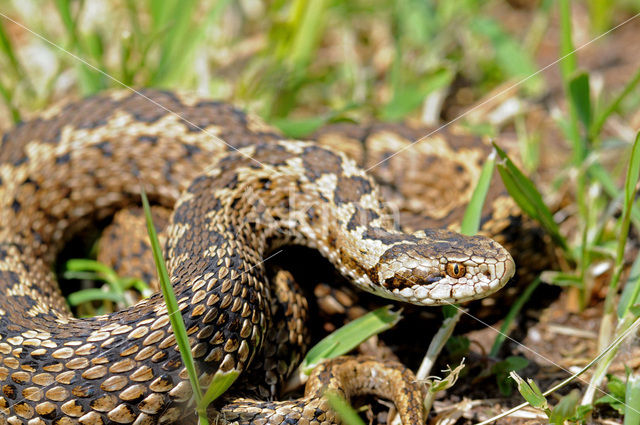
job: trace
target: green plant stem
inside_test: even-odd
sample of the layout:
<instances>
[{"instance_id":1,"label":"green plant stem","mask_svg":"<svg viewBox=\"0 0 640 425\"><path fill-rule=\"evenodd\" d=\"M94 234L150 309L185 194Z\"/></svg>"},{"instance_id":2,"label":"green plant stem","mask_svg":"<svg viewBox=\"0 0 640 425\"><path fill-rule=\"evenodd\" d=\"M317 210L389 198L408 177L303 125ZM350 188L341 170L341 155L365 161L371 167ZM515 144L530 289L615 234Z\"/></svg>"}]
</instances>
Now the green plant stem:
<instances>
[{"instance_id":1,"label":"green plant stem","mask_svg":"<svg viewBox=\"0 0 640 425\"><path fill-rule=\"evenodd\" d=\"M588 236L589 210L586 204L586 180L583 169L579 166L578 171L578 176L576 182L576 195L580 220L581 236L580 245L579 270L580 292L579 302L581 310L584 309L590 296L587 286L586 277L590 262L590 251L588 248L589 240Z\"/></svg>"},{"instance_id":2,"label":"green plant stem","mask_svg":"<svg viewBox=\"0 0 640 425\"><path fill-rule=\"evenodd\" d=\"M416 374L416 378L419 380L427 379L429 375L437 357L452 334L454 329L460 318L465 311L461 308L457 306L454 316L446 318L443 322L435 336L432 339L425 356Z\"/></svg>"}]
</instances>

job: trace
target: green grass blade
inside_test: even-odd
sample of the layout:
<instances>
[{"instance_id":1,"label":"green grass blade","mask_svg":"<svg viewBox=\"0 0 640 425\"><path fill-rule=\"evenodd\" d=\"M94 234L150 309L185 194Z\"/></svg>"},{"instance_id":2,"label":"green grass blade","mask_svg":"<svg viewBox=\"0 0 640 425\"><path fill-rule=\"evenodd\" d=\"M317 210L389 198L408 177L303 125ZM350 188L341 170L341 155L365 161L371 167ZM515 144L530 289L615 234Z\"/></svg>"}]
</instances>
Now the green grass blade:
<instances>
[{"instance_id":1,"label":"green grass blade","mask_svg":"<svg viewBox=\"0 0 640 425\"><path fill-rule=\"evenodd\" d=\"M631 212L634 202L638 180L640 177L640 133L639 131L632 146L629 164L625 181L624 195L623 212L618 239L616 263L621 265L623 261L625 247L629 230L631 217Z\"/></svg>"},{"instance_id":2,"label":"green grass blade","mask_svg":"<svg viewBox=\"0 0 640 425\"><path fill-rule=\"evenodd\" d=\"M637 183L640 176L640 131L636 136L631 152L631 156L625 183L625 194L623 210L624 210L626 215L629 215L635 196Z\"/></svg>"},{"instance_id":3,"label":"green grass blade","mask_svg":"<svg viewBox=\"0 0 640 425\"><path fill-rule=\"evenodd\" d=\"M625 394L625 409L623 425L640 425L640 413L638 410L638 406L640 406L640 376L635 374L628 375Z\"/></svg>"},{"instance_id":4,"label":"green grass blade","mask_svg":"<svg viewBox=\"0 0 640 425\"><path fill-rule=\"evenodd\" d=\"M225 392L239 376L239 372L233 370L226 372L218 371L215 373L211 383L208 388L198 408L202 414L206 415L206 410L207 406Z\"/></svg>"},{"instance_id":5,"label":"green grass blade","mask_svg":"<svg viewBox=\"0 0 640 425\"><path fill-rule=\"evenodd\" d=\"M467 235L473 235L478 232L482 215L482 210L491 182L496 159L496 154L494 150L489 156L483 167L470 201L466 208L461 224L461 233Z\"/></svg>"},{"instance_id":6,"label":"green grass blade","mask_svg":"<svg viewBox=\"0 0 640 425\"><path fill-rule=\"evenodd\" d=\"M20 82L24 84L29 95L34 96L35 92L28 74L24 69L16 56L13 44L7 34L4 26L2 20L0 20L0 51L6 58L14 78L19 78ZM7 107L10 111L14 123L19 122L21 117L19 111L13 104L13 97L16 89L14 85L10 84L11 89L0 81L0 95L4 100Z\"/></svg>"},{"instance_id":7,"label":"green grass blade","mask_svg":"<svg viewBox=\"0 0 640 425\"><path fill-rule=\"evenodd\" d=\"M562 425L573 416L575 415L579 400L580 392L574 389L568 394L561 398L559 402L553 407L549 420L550 424Z\"/></svg>"},{"instance_id":8,"label":"green grass blade","mask_svg":"<svg viewBox=\"0 0 640 425\"><path fill-rule=\"evenodd\" d=\"M561 28L561 38L560 43L562 60L560 62L560 67L564 88L568 98L569 108L569 118L565 128L568 139L572 142L574 164L577 166L581 164L587 153L586 141L580 135L577 123L578 119L578 114L575 105L570 96L570 82L573 75L575 75L577 67L577 60L573 43L572 38L571 5L570 0L559 0L559 5Z\"/></svg>"},{"instance_id":9,"label":"green grass blade","mask_svg":"<svg viewBox=\"0 0 640 425\"><path fill-rule=\"evenodd\" d=\"M570 0L559 0L559 5L561 24L561 38L560 43L561 51L561 55L564 59L560 63L560 67L564 81L569 81L570 77L577 69L577 59L574 51L574 47L572 39L571 9Z\"/></svg>"},{"instance_id":10,"label":"green grass blade","mask_svg":"<svg viewBox=\"0 0 640 425\"><path fill-rule=\"evenodd\" d=\"M308 135L324 125L335 120L342 115L358 106L357 104L351 103L340 109L333 111L330 113L314 117L299 119L292 118L276 119L270 121L270 123L280 129L287 137L296 138L302 138Z\"/></svg>"},{"instance_id":11,"label":"green grass blade","mask_svg":"<svg viewBox=\"0 0 640 425\"><path fill-rule=\"evenodd\" d=\"M85 289L74 292L68 295L67 300L71 306L78 306L78 305L94 301L111 301L117 303L122 303L126 305L126 299L120 294L112 292L106 292L98 288L88 288L90 289Z\"/></svg>"},{"instance_id":12,"label":"green grass blade","mask_svg":"<svg viewBox=\"0 0 640 425\"><path fill-rule=\"evenodd\" d=\"M13 122L16 123L20 122L21 116L17 108L13 104L13 98L12 94L0 80L0 95L3 99L8 109L10 110Z\"/></svg>"},{"instance_id":13,"label":"green grass blade","mask_svg":"<svg viewBox=\"0 0 640 425\"><path fill-rule=\"evenodd\" d=\"M609 29L614 11L617 10L613 7L613 3L609 0L588 0L589 10L589 17L591 28L594 33L602 33Z\"/></svg>"},{"instance_id":14,"label":"green grass blade","mask_svg":"<svg viewBox=\"0 0 640 425\"><path fill-rule=\"evenodd\" d=\"M323 360L339 356L348 352L365 340L371 336L379 333L392 327L401 319L401 313L392 311L390 306L386 306L370 312L340 328L330 334L309 350L299 368L306 374L310 373L313 368Z\"/></svg>"},{"instance_id":15,"label":"green grass blade","mask_svg":"<svg viewBox=\"0 0 640 425\"><path fill-rule=\"evenodd\" d=\"M81 56L87 56L85 47L78 33L76 23L77 19L72 15L71 8L71 0L55 0L55 4L59 15L71 43L71 50L76 52ZM86 95L95 93L106 87L106 82L102 74L80 62L74 62L78 73L78 81L82 93Z\"/></svg>"},{"instance_id":16,"label":"green grass blade","mask_svg":"<svg viewBox=\"0 0 640 425\"><path fill-rule=\"evenodd\" d=\"M71 10L71 0L55 0L55 4L64 27L69 37L75 48L78 48L78 40L76 22L72 15Z\"/></svg>"},{"instance_id":17,"label":"green grass blade","mask_svg":"<svg viewBox=\"0 0 640 425\"><path fill-rule=\"evenodd\" d=\"M121 277L112 269L106 265L97 261L89 259L70 259L65 265L64 277L68 279L80 279L101 280L105 282L109 285L110 291L122 297L126 289L128 289L127 283L127 279Z\"/></svg>"},{"instance_id":18,"label":"green grass blade","mask_svg":"<svg viewBox=\"0 0 640 425\"><path fill-rule=\"evenodd\" d=\"M287 58L288 62L295 68L300 68L306 66L316 49L317 43L325 22L325 13L329 2L326 0L315 0L311 1L305 0L298 0L297 2L302 8L302 13L297 15L294 24L296 29Z\"/></svg>"},{"instance_id":19,"label":"green grass blade","mask_svg":"<svg viewBox=\"0 0 640 425\"><path fill-rule=\"evenodd\" d=\"M101 276L102 279L106 281L115 281L119 280L117 273L112 269L106 265L97 261L89 259L71 259L66 262L65 266L66 270L73 272L86 271L90 271L96 273Z\"/></svg>"},{"instance_id":20,"label":"green grass blade","mask_svg":"<svg viewBox=\"0 0 640 425\"><path fill-rule=\"evenodd\" d=\"M549 209L544 203L541 195L534 185L515 165L509 158L505 152L494 142L493 144L501 161L497 163L498 170L509 193L524 212L532 218L538 221L549 234L555 243L559 245L568 255L569 253L568 243L560 233L558 226L555 222Z\"/></svg>"},{"instance_id":21,"label":"green grass blade","mask_svg":"<svg viewBox=\"0 0 640 425\"><path fill-rule=\"evenodd\" d=\"M180 2L176 0L148 0L148 5L151 17L153 29L156 32L166 27L171 19L173 12Z\"/></svg>"},{"instance_id":22,"label":"green grass blade","mask_svg":"<svg viewBox=\"0 0 640 425\"><path fill-rule=\"evenodd\" d=\"M395 72L398 76L393 79L393 85L394 89L392 98L382 109L380 118L384 121L400 121L413 111L423 104L426 97L430 94L449 85L453 81L454 73L451 69L443 68L435 71L431 74L423 77L418 81L406 81L403 77L401 68ZM400 57L396 59L400 62Z\"/></svg>"},{"instance_id":23,"label":"green grass blade","mask_svg":"<svg viewBox=\"0 0 640 425\"><path fill-rule=\"evenodd\" d=\"M588 174L600 183L605 191L611 198L616 199L620 196L619 190L614 181L614 180L603 166L599 163L595 162L588 168ZM634 225L640 227L640 209L636 203L632 208L631 215Z\"/></svg>"},{"instance_id":24,"label":"green grass blade","mask_svg":"<svg viewBox=\"0 0 640 425\"><path fill-rule=\"evenodd\" d=\"M324 395L331 407L340 417L345 425L365 425L361 418L359 417L357 413L344 398L335 392L331 391L327 391Z\"/></svg>"},{"instance_id":25,"label":"green grass blade","mask_svg":"<svg viewBox=\"0 0 640 425\"><path fill-rule=\"evenodd\" d=\"M22 78L26 75L22 71L21 66L14 52L13 45L8 37L2 21L0 21L0 51L6 56L14 74Z\"/></svg>"},{"instance_id":26,"label":"green grass blade","mask_svg":"<svg viewBox=\"0 0 640 425\"><path fill-rule=\"evenodd\" d=\"M201 5L196 1L182 2L175 17L168 24L168 30L162 38L161 49L161 57L152 79L152 85L163 86L172 86L179 83L185 79L185 75L189 76L189 66L192 62L197 49L205 41L207 30L214 26L231 0L222 0L216 2L207 13L206 17L197 27L193 26L194 16Z\"/></svg>"},{"instance_id":27,"label":"green grass blade","mask_svg":"<svg viewBox=\"0 0 640 425\"><path fill-rule=\"evenodd\" d=\"M570 99L573 105L578 117L586 130L590 129L592 116L589 80L589 74L585 73L581 73L570 79L568 87Z\"/></svg>"},{"instance_id":28,"label":"green grass blade","mask_svg":"<svg viewBox=\"0 0 640 425\"><path fill-rule=\"evenodd\" d=\"M312 133L319 128L329 122L330 116L321 116L319 117L312 117L304 119L275 119L271 121L271 124L275 126L283 132L287 136L293 138L300 138Z\"/></svg>"},{"instance_id":29,"label":"green grass blade","mask_svg":"<svg viewBox=\"0 0 640 425\"><path fill-rule=\"evenodd\" d=\"M194 0L185 0L176 5L172 10L170 19L166 22L167 26L167 30L162 39L160 52L161 56L152 81L152 85L163 85L167 84L166 77L176 68L182 68L182 63L189 58L184 53L191 50L196 39L192 34L194 30L193 25L193 16L195 15L198 2Z\"/></svg>"},{"instance_id":30,"label":"green grass blade","mask_svg":"<svg viewBox=\"0 0 640 425\"><path fill-rule=\"evenodd\" d=\"M544 82L541 76L537 74L538 68L531 54L523 48L521 43L509 34L502 26L499 22L491 18L481 17L477 17L471 21L470 26L474 34L480 37L486 37L490 42L495 52L495 63L499 68L507 77L520 80L527 79L522 82L525 89L528 93L541 93L544 86Z\"/></svg>"},{"instance_id":31,"label":"green grass blade","mask_svg":"<svg viewBox=\"0 0 640 425\"><path fill-rule=\"evenodd\" d=\"M600 346L607 342L611 337L609 330L605 328L604 324L613 322L613 317L614 301L616 296L620 278L624 268L624 251L626 246L631 217L631 211L636 191L636 186L640 177L640 133L639 131L632 147L625 183L623 214L620 221L620 226L618 234L616 257L613 273L605 300L603 324L600 329Z\"/></svg>"},{"instance_id":32,"label":"green grass blade","mask_svg":"<svg viewBox=\"0 0 640 425\"><path fill-rule=\"evenodd\" d=\"M431 340L426 353L416 373L416 379L423 380L428 379L432 372L432 369L436 362L436 360L447 342L449 341L457 323L462 315L464 310L458 306L452 305L449 310L453 311L450 315L448 314ZM443 307L443 312L447 313L447 309Z\"/></svg>"},{"instance_id":33,"label":"green grass blade","mask_svg":"<svg viewBox=\"0 0 640 425\"><path fill-rule=\"evenodd\" d=\"M183 362L187 371L197 405L201 406L202 393L186 329L170 279L165 264L162 252L155 227L153 223L151 211L146 193L142 187L141 192L142 201L145 213L146 222L154 259L157 269L162 292L166 305L168 314L175 338L179 348ZM201 422L204 419L200 417Z\"/></svg>"}]
</instances>

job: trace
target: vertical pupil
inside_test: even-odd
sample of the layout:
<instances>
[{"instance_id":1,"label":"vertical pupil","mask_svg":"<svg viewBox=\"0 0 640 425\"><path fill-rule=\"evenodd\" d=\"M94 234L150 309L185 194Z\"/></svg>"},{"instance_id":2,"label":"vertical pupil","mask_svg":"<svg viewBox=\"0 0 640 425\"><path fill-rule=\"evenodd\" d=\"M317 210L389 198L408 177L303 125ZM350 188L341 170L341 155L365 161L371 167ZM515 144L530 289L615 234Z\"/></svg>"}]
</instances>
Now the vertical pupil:
<instances>
[{"instance_id":1,"label":"vertical pupil","mask_svg":"<svg viewBox=\"0 0 640 425\"><path fill-rule=\"evenodd\" d=\"M458 264L454 264L453 269L454 275L458 275L459 273L459 268Z\"/></svg>"}]
</instances>

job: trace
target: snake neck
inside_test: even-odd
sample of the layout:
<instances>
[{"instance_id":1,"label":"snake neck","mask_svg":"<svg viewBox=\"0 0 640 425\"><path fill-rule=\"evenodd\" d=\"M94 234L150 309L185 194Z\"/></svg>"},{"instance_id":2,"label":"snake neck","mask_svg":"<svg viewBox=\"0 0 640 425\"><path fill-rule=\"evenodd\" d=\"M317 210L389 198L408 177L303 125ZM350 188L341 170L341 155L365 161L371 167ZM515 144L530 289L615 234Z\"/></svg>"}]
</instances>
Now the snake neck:
<instances>
[{"instance_id":1,"label":"snake neck","mask_svg":"<svg viewBox=\"0 0 640 425\"><path fill-rule=\"evenodd\" d=\"M303 245L317 249L344 275L365 290L389 296L380 285L376 266L391 244L412 243L418 238L394 229L389 225L391 213L379 200L376 185L350 159L310 143L291 141L283 141L276 143L259 144L228 155L190 186L175 206L172 223L168 230L167 255L174 282L191 282L203 274L200 268L192 267L189 272L184 272L195 259L205 267L221 267L250 275L263 270L262 262L280 246L290 244ZM221 264L223 257L228 264Z\"/></svg>"}]
</instances>

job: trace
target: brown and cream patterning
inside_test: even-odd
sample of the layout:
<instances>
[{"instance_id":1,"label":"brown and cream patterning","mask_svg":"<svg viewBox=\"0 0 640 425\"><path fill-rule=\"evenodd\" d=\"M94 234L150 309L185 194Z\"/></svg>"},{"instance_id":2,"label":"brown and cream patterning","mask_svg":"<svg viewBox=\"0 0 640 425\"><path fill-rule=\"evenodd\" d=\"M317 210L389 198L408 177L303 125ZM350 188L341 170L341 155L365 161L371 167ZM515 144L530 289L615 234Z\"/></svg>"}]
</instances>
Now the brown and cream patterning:
<instances>
[{"instance_id":1,"label":"brown and cream patterning","mask_svg":"<svg viewBox=\"0 0 640 425\"><path fill-rule=\"evenodd\" d=\"M507 251L491 239L480 236L468 237L446 230L422 230L407 234L391 226L376 184L352 159L311 142L281 140L258 120L223 104L162 92L145 91L140 94L116 92L57 107L3 135L0 154L0 423L16 424L169 423L193 414L193 399L161 296L157 294L129 308L109 315L80 319L71 316L51 270L59 250L73 235L120 209L138 205L141 185L155 204L173 208L165 250L169 270L204 388L217 371L243 371L262 355L265 337L273 325L270 306L273 300L262 261L282 244L302 244L319 250L340 272L359 287L382 296L423 305L435 305L478 298L499 290L514 274L515 264ZM340 373L319 374L307 387L307 398L277 403L238 399L220 407L218 420L242 423L331 423L337 420L311 386L326 385ZM406 373L400 366L389 366L389 374ZM229 143L223 145L212 133ZM369 383L362 388L375 392ZM341 360L333 362L339 371Z\"/></svg>"}]
</instances>

